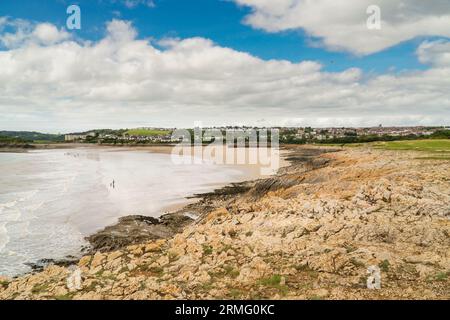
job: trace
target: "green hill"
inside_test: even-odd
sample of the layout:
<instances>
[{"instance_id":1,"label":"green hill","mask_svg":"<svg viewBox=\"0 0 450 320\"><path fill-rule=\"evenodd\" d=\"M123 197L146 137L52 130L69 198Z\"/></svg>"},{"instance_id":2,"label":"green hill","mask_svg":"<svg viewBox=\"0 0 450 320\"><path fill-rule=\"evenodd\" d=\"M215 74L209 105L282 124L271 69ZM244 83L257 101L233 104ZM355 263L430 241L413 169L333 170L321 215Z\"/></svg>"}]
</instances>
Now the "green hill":
<instances>
[{"instance_id":1,"label":"green hill","mask_svg":"<svg viewBox=\"0 0 450 320\"><path fill-rule=\"evenodd\" d=\"M172 131L168 130L148 129L130 129L132 130L128 130L126 133L131 136L159 136L170 135Z\"/></svg>"},{"instance_id":2,"label":"green hill","mask_svg":"<svg viewBox=\"0 0 450 320\"><path fill-rule=\"evenodd\" d=\"M4 140L19 140L27 142L43 141L52 142L64 142L64 135L54 134L49 134L36 132L22 131L0 131L0 136Z\"/></svg>"}]
</instances>

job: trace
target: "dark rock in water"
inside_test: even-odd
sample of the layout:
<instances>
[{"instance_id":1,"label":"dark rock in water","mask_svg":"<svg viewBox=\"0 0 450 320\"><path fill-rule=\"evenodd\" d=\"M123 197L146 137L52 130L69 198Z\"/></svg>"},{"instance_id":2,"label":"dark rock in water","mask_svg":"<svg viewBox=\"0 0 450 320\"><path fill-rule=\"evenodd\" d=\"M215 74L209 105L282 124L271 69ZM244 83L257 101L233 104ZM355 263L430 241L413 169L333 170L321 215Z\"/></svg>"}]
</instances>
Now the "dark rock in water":
<instances>
[{"instance_id":1,"label":"dark rock in water","mask_svg":"<svg viewBox=\"0 0 450 320\"><path fill-rule=\"evenodd\" d=\"M86 238L89 242L91 246L91 252L101 251L102 252L114 251L132 244L140 244L152 240L172 237L176 233L180 231L184 226L192 221L192 219L180 214L167 214L158 219L152 217L140 216L138 215L122 217L116 225L110 226Z\"/></svg>"},{"instance_id":2,"label":"dark rock in water","mask_svg":"<svg viewBox=\"0 0 450 320\"><path fill-rule=\"evenodd\" d=\"M223 197L230 196L240 194L247 192L251 188L249 184L249 182L242 182L240 183L231 183L231 184L215 190L212 192L199 194L195 194L194 196L187 198L204 198L202 199L209 198Z\"/></svg>"},{"instance_id":3,"label":"dark rock in water","mask_svg":"<svg viewBox=\"0 0 450 320\"><path fill-rule=\"evenodd\" d=\"M34 272L40 272L44 270L47 266L51 265L55 265L63 267L68 267L70 266L78 263L79 258L72 256L67 256L66 258L60 259L43 259L36 261L38 262L33 262L25 263L25 265L29 266L32 270Z\"/></svg>"},{"instance_id":4,"label":"dark rock in water","mask_svg":"<svg viewBox=\"0 0 450 320\"><path fill-rule=\"evenodd\" d=\"M161 224L167 227L176 231L183 227L188 223L189 223L194 219L192 219L185 215L180 213L181 214L177 214L173 213L175 214L167 214L160 217L159 222Z\"/></svg>"},{"instance_id":5,"label":"dark rock in water","mask_svg":"<svg viewBox=\"0 0 450 320\"><path fill-rule=\"evenodd\" d=\"M140 222L148 224L159 224L159 219L151 217L136 215L130 215L132 216L127 216L119 218L119 223L127 223Z\"/></svg>"},{"instance_id":6,"label":"dark rock in water","mask_svg":"<svg viewBox=\"0 0 450 320\"><path fill-rule=\"evenodd\" d=\"M4 148L19 149L33 149L36 147L32 145L27 143L0 143L0 148Z\"/></svg>"}]
</instances>

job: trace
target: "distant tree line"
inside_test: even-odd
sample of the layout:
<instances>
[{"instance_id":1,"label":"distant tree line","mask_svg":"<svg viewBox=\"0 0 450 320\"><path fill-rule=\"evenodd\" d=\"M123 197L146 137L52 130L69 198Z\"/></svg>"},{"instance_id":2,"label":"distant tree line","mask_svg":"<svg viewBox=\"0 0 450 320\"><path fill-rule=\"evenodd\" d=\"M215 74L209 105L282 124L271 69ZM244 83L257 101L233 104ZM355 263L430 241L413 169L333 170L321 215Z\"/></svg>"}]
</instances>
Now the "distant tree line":
<instances>
[{"instance_id":1,"label":"distant tree line","mask_svg":"<svg viewBox=\"0 0 450 320\"><path fill-rule=\"evenodd\" d=\"M2 137L3 141L8 140L6 139L11 139L15 141L28 142L40 141L57 142L64 142L64 135L56 134L48 134L36 132L24 131L0 131L0 137Z\"/></svg>"}]
</instances>

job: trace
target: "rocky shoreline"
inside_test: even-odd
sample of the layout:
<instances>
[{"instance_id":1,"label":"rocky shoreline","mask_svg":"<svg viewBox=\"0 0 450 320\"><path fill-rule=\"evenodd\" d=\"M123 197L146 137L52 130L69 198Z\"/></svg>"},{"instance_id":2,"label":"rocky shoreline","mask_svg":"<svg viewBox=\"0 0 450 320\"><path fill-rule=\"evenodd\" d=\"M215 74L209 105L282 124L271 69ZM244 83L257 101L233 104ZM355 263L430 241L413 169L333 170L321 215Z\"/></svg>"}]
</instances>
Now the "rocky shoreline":
<instances>
[{"instance_id":1,"label":"rocky shoreline","mask_svg":"<svg viewBox=\"0 0 450 320\"><path fill-rule=\"evenodd\" d=\"M291 148L290 166L283 168L273 177L232 185L198 197L199 201L158 219L138 216L130 216L90 237L91 251L73 266L50 265L40 272L15 279L0 279L0 299L299 299L450 299L450 167L448 161L419 160L414 152L396 152L355 148L340 150L297 146ZM380 290L367 290L368 267L379 268L382 284ZM80 288L69 287L67 280L75 269L81 270Z\"/></svg>"},{"instance_id":2,"label":"rocky shoreline","mask_svg":"<svg viewBox=\"0 0 450 320\"><path fill-rule=\"evenodd\" d=\"M188 225L202 219L207 213L222 206L224 202L232 200L235 197L250 191L253 199L281 188L285 188L296 184L296 181L292 181L281 173L287 169L281 168L280 174L273 177L250 181L246 181L238 183L232 183L208 193L196 194L190 197L199 200L184 207L179 210L165 214L158 218L135 215L127 216L120 218L117 224L109 226L85 239L91 244L87 253L94 254L98 251L103 252L108 252L120 249L130 245L144 243L151 240L166 239L170 239L176 234L180 232ZM303 149L299 150L289 149L289 156L285 159L290 163L289 167L294 167L304 166L308 171L326 165L328 161L317 157L321 154L329 152L335 152L338 150L329 148L331 149ZM65 259L60 263L64 265L66 261L71 259Z\"/></svg>"}]
</instances>

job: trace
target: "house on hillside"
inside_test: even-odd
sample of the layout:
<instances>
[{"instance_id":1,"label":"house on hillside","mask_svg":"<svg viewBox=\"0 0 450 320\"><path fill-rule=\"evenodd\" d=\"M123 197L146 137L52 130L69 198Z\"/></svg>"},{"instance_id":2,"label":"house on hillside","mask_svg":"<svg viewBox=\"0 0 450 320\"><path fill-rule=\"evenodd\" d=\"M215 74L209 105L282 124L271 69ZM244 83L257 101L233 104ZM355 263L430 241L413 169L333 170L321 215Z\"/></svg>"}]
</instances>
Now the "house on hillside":
<instances>
[{"instance_id":1,"label":"house on hillside","mask_svg":"<svg viewBox=\"0 0 450 320\"><path fill-rule=\"evenodd\" d=\"M77 133L73 134L69 134L65 135L65 140L66 142L83 141L87 139L87 137L95 137L95 133L94 132L90 132L88 133L83 133L79 134Z\"/></svg>"}]
</instances>

